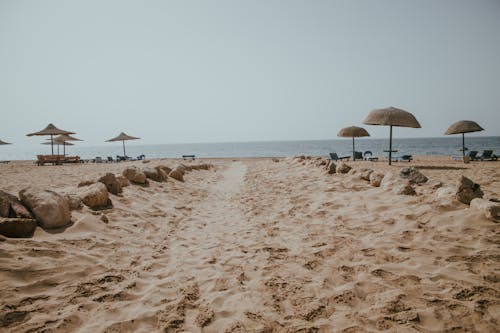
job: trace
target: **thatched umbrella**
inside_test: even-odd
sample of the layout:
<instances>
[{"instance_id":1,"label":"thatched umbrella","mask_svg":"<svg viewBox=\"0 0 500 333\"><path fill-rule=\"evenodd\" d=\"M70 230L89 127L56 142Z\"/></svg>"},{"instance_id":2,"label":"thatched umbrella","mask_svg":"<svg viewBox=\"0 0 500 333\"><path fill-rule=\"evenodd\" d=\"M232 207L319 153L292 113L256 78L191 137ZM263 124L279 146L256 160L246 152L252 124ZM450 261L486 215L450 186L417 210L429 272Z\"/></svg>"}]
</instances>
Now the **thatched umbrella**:
<instances>
[{"instance_id":1,"label":"thatched umbrella","mask_svg":"<svg viewBox=\"0 0 500 333\"><path fill-rule=\"evenodd\" d=\"M1 140L0 141L0 145L8 145L12 143L5 142Z\"/></svg>"},{"instance_id":2,"label":"thatched umbrella","mask_svg":"<svg viewBox=\"0 0 500 333\"><path fill-rule=\"evenodd\" d=\"M69 135L65 134L61 135L60 135L54 138L54 142L57 141L61 142L65 142L65 143L69 141L84 141L82 140ZM63 147L64 150L63 155L65 155L65 146L74 145L72 144L64 144Z\"/></svg>"},{"instance_id":3,"label":"thatched umbrella","mask_svg":"<svg viewBox=\"0 0 500 333\"><path fill-rule=\"evenodd\" d=\"M341 137L352 137L352 144L353 162L355 159L355 137L365 137L370 136L368 132L363 128L354 126L349 126L351 127L346 127L341 129L336 136Z\"/></svg>"},{"instance_id":4,"label":"thatched umbrella","mask_svg":"<svg viewBox=\"0 0 500 333\"><path fill-rule=\"evenodd\" d=\"M420 124L414 116L414 115L404 110L393 107L389 107L382 109L377 109L370 112L363 122L364 124L373 125L381 125L390 126L389 156L389 165L391 165L392 159L392 127L395 126L402 127L421 128Z\"/></svg>"},{"instance_id":5,"label":"thatched umbrella","mask_svg":"<svg viewBox=\"0 0 500 333\"><path fill-rule=\"evenodd\" d=\"M125 147L125 143L123 143L127 140L134 140L139 139L141 138L130 136L128 135L123 132L121 132L118 136L108 140L105 141L107 142L122 141L123 145L123 149L124 157L126 157Z\"/></svg>"},{"instance_id":6,"label":"thatched umbrella","mask_svg":"<svg viewBox=\"0 0 500 333\"><path fill-rule=\"evenodd\" d=\"M72 132L71 132L59 129L57 127L50 123L47 127L40 131L28 134L26 135L29 136L43 136L50 135L52 156L54 154L53 149L53 136L56 135L60 135L67 134L65 135L74 134L76 133Z\"/></svg>"},{"instance_id":7,"label":"thatched umbrella","mask_svg":"<svg viewBox=\"0 0 500 333\"><path fill-rule=\"evenodd\" d=\"M53 144L57 145L57 155L59 155L59 146L62 145L64 146L64 156L65 154L65 146L71 146L75 144L71 144L73 143L63 141L59 141L54 138L53 142L52 143L50 141L44 142L40 144L47 145L51 145L53 143ZM51 139L46 139L49 140Z\"/></svg>"},{"instance_id":8,"label":"thatched umbrella","mask_svg":"<svg viewBox=\"0 0 500 333\"><path fill-rule=\"evenodd\" d=\"M444 134L446 135L457 134L462 134L462 149L463 157L465 157L465 143L464 134L467 133L481 131L485 130L480 126L480 125L473 121L466 120L462 120L454 123L450 126Z\"/></svg>"}]
</instances>

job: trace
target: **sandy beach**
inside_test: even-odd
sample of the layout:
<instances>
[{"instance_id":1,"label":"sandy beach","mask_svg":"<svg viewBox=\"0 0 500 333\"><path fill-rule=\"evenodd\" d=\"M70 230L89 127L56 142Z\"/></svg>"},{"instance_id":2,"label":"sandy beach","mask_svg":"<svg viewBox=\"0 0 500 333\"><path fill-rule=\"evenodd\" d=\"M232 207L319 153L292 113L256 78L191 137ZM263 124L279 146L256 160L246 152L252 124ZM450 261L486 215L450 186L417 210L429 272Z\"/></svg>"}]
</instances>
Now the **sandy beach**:
<instances>
[{"instance_id":1,"label":"sandy beach","mask_svg":"<svg viewBox=\"0 0 500 333\"><path fill-rule=\"evenodd\" d=\"M480 185L485 198L500 198L500 164L496 162L461 163L446 157L418 157L410 163L399 162L389 166L382 162L347 162L355 170L370 168L380 173L397 172L403 167L414 166L430 179L427 183L414 186L417 195L399 195L382 187L373 187L355 171L344 174L328 174L321 159L208 159L201 162L213 164L212 169L187 171L182 182L170 178L165 182L150 181L148 186L129 185L121 195L110 195L114 207L96 211L84 206L71 212L71 226L53 231L37 227L32 238L5 238L0 243L0 332L357 332L498 332L500 325L500 225L462 202L436 200L437 182L443 187L452 186L462 174ZM16 195L27 185L69 194L83 180L94 180L108 172L120 174L126 166L189 165L201 163L166 159L147 162L130 162L37 167L30 162L14 162L0 166L0 190Z\"/></svg>"}]
</instances>

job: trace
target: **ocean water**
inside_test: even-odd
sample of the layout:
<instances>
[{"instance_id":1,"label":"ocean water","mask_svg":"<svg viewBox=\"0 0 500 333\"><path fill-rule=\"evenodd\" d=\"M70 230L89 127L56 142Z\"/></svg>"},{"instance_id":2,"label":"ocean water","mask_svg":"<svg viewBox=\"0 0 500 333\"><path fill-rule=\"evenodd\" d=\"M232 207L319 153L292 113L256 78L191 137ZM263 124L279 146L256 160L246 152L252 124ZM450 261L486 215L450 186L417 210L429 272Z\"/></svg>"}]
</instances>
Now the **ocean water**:
<instances>
[{"instance_id":1,"label":"ocean water","mask_svg":"<svg viewBox=\"0 0 500 333\"><path fill-rule=\"evenodd\" d=\"M336 152L340 155L352 155L352 139L335 139L333 140L286 141L254 142L214 143L184 144L166 144L142 145L137 142L126 143L127 155L134 157L144 154L148 158L177 158L184 154L193 154L199 157L281 157L301 155L320 156L327 156L331 152ZM393 138L393 149L398 150L395 156L404 154L421 155L445 155L456 156L461 155L461 136L454 136L450 137L428 138ZM121 143L111 143L101 146L86 147L76 141L75 146L67 147L67 155L78 155L85 159L93 158L99 156L104 158L123 154ZM50 146L41 147L35 143L31 149L17 149L15 145L0 146L0 160L35 160L37 154L50 154ZM487 149L493 150L495 154L500 155L500 136L494 137L466 137L466 147L470 150L476 150L481 151ZM388 139L356 138L356 151L372 151L375 156L387 156L383 151L388 149Z\"/></svg>"}]
</instances>

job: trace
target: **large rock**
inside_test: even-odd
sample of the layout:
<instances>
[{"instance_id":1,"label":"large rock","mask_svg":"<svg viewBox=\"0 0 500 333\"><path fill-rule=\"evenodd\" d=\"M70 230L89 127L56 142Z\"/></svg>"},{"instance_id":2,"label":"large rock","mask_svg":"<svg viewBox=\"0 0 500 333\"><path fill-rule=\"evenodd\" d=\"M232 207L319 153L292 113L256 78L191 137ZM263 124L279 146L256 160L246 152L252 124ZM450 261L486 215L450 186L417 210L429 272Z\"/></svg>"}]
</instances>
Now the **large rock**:
<instances>
[{"instance_id":1,"label":"large rock","mask_svg":"<svg viewBox=\"0 0 500 333\"><path fill-rule=\"evenodd\" d=\"M391 190L398 181L400 180L398 176L391 171L390 171L385 174L380 183L380 187L381 187L386 190Z\"/></svg>"},{"instance_id":2,"label":"large rock","mask_svg":"<svg viewBox=\"0 0 500 333\"><path fill-rule=\"evenodd\" d=\"M394 193L400 195L415 195L416 193L415 189L413 188L409 182L405 184L403 183L399 183L394 186L392 190L393 192Z\"/></svg>"},{"instance_id":3,"label":"large rock","mask_svg":"<svg viewBox=\"0 0 500 333\"><path fill-rule=\"evenodd\" d=\"M168 174L164 169L157 166L158 167L155 167L156 170L160 177L161 177L162 181L167 181L168 177Z\"/></svg>"},{"instance_id":4,"label":"large rock","mask_svg":"<svg viewBox=\"0 0 500 333\"><path fill-rule=\"evenodd\" d=\"M0 217L23 218L32 219L33 217L27 208L19 201L17 197L11 194L1 191L0 192Z\"/></svg>"},{"instance_id":5,"label":"large rock","mask_svg":"<svg viewBox=\"0 0 500 333\"><path fill-rule=\"evenodd\" d=\"M455 189L451 187L441 187L436 190L435 195L434 195L436 200L441 201L450 201L455 199Z\"/></svg>"},{"instance_id":6,"label":"large rock","mask_svg":"<svg viewBox=\"0 0 500 333\"><path fill-rule=\"evenodd\" d=\"M105 175L100 178L99 177L99 182L103 183L106 187L108 192L117 195L121 193L122 193L122 187L120 183L116 178L116 176L112 173L106 173Z\"/></svg>"},{"instance_id":7,"label":"large rock","mask_svg":"<svg viewBox=\"0 0 500 333\"><path fill-rule=\"evenodd\" d=\"M163 177L156 168L150 167L146 167L148 168L144 168L143 171L147 178L157 182L161 182L165 180Z\"/></svg>"},{"instance_id":8,"label":"large rock","mask_svg":"<svg viewBox=\"0 0 500 333\"><path fill-rule=\"evenodd\" d=\"M68 225L71 221L71 215L67 198L64 197L55 192L48 190L37 189L32 187L28 187L20 191L19 195L21 202L29 208L40 226L46 229L59 228Z\"/></svg>"},{"instance_id":9,"label":"large rock","mask_svg":"<svg viewBox=\"0 0 500 333\"><path fill-rule=\"evenodd\" d=\"M178 165L173 169L176 170L184 175L185 174L187 170L185 166L181 164L179 165Z\"/></svg>"},{"instance_id":10,"label":"large rock","mask_svg":"<svg viewBox=\"0 0 500 333\"><path fill-rule=\"evenodd\" d=\"M179 170L176 168L171 171L168 176L179 181L183 181L182 182L184 181L183 175L185 174L180 170Z\"/></svg>"},{"instance_id":11,"label":"large rock","mask_svg":"<svg viewBox=\"0 0 500 333\"><path fill-rule=\"evenodd\" d=\"M98 182L98 183L83 187L79 191L79 195L81 198L83 203L87 206L95 210L107 208L112 205L107 188L103 183Z\"/></svg>"},{"instance_id":12,"label":"large rock","mask_svg":"<svg viewBox=\"0 0 500 333\"><path fill-rule=\"evenodd\" d=\"M146 184L147 182L146 175L141 170L136 167L129 167L124 170L122 174L126 178L131 182L137 184Z\"/></svg>"},{"instance_id":13,"label":"large rock","mask_svg":"<svg viewBox=\"0 0 500 333\"><path fill-rule=\"evenodd\" d=\"M163 170L167 175L173 170L169 167L164 165L160 165L155 168Z\"/></svg>"},{"instance_id":14,"label":"large rock","mask_svg":"<svg viewBox=\"0 0 500 333\"><path fill-rule=\"evenodd\" d=\"M403 179L407 179L410 183L417 184L419 184L424 183L428 181L428 178L424 175L417 169L413 167L405 167L400 170L399 177Z\"/></svg>"},{"instance_id":15,"label":"large rock","mask_svg":"<svg viewBox=\"0 0 500 333\"><path fill-rule=\"evenodd\" d=\"M337 167L335 163L332 160L327 167L327 170L328 174L335 174L336 172L336 167Z\"/></svg>"},{"instance_id":16,"label":"large rock","mask_svg":"<svg viewBox=\"0 0 500 333\"><path fill-rule=\"evenodd\" d=\"M484 199L478 198L476 198L471 200L470 205L471 208L481 211L485 216L487 218L494 221L500 221L500 204L499 202L495 202Z\"/></svg>"},{"instance_id":17,"label":"large rock","mask_svg":"<svg viewBox=\"0 0 500 333\"><path fill-rule=\"evenodd\" d=\"M130 185L130 181L128 179L121 175L116 176L117 183L119 183L123 191L123 187L126 187Z\"/></svg>"},{"instance_id":18,"label":"large rock","mask_svg":"<svg viewBox=\"0 0 500 333\"><path fill-rule=\"evenodd\" d=\"M79 195L73 194L66 194L64 195L68 201L69 206L70 210L77 210L81 208L82 206L82 200Z\"/></svg>"},{"instance_id":19,"label":"large rock","mask_svg":"<svg viewBox=\"0 0 500 333\"><path fill-rule=\"evenodd\" d=\"M375 187L380 187L382 181L384 177L384 174L377 172L373 172L370 174L369 181L370 179L370 184Z\"/></svg>"},{"instance_id":20,"label":"large rock","mask_svg":"<svg viewBox=\"0 0 500 333\"><path fill-rule=\"evenodd\" d=\"M370 177L371 175L374 171L372 169L364 168L365 169L361 169L361 171L360 178L367 181L370 181Z\"/></svg>"},{"instance_id":21,"label":"large rock","mask_svg":"<svg viewBox=\"0 0 500 333\"><path fill-rule=\"evenodd\" d=\"M475 183L467 177L461 176L458 180L455 187L456 191L455 197L459 201L466 204L470 204L471 201L476 198L483 198L483 193L481 189L479 184Z\"/></svg>"},{"instance_id":22,"label":"large rock","mask_svg":"<svg viewBox=\"0 0 500 333\"><path fill-rule=\"evenodd\" d=\"M0 234L4 236L14 238L18 238L31 237L35 230L37 225L37 221L33 219L25 218L5 218L1 217L0 220Z\"/></svg>"},{"instance_id":23,"label":"large rock","mask_svg":"<svg viewBox=\"0 0 500 333\"><path fill-rule=\"evenodd\" d=\"M349 172L352 168L350 166L343 162L342 162L338 164L336 170L337 173L341 173L344 174Z\"/></svg>"}]
</instances>

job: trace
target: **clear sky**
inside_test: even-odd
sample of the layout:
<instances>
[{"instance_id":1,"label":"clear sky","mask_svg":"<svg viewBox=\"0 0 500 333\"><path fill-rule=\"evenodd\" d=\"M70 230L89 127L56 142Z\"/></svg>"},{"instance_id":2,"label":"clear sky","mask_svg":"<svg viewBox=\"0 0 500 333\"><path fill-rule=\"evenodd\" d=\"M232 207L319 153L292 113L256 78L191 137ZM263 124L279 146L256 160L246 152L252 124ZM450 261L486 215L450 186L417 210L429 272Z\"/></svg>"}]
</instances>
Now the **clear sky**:
<instances>
[{"instance_id":1,"label":"clear sky","mask_svg":"<svg viewBox=\"0 0 500 333\"><path fill-rule=\"evenodd\" d=\"M395 129L397 137L440 136L453 121L464 119L475 120L487 130L479 135L500 135L500 1L463 0L297 1L250 0L208 1L48 0L44 1L0 0L0 139L22 145L41 141L24 135L41 129L51 122L60 128L73 131L89 145L98 145L122 131L143 138L142 143L222 142L229 141L333 139L341 127L360 124L370 110L393 105L411 111L421 123L422 129ZM365 126L373 137L386 137L389 131L385 127Z\"/></svg>"}]
</instances>

